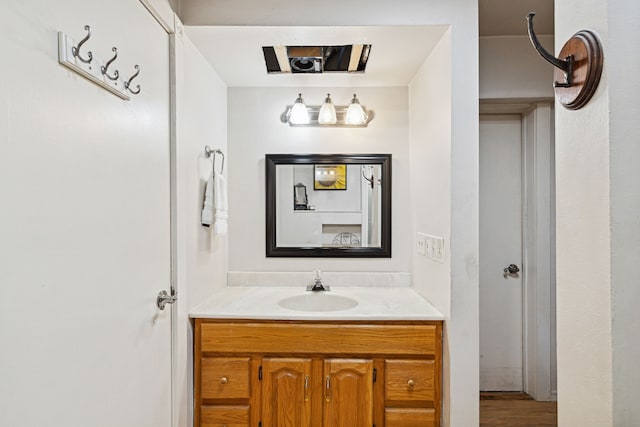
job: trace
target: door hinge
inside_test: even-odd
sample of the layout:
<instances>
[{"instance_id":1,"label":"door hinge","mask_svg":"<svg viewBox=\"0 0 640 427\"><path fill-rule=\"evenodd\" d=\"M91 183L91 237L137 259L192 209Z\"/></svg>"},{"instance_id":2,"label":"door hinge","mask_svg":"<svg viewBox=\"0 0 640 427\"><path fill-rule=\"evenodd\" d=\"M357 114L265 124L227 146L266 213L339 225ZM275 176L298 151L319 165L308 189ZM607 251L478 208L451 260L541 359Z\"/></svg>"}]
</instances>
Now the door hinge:
<instances>
[{"instance_id":1,"label":"door hinge","mask_svg":"<svg viewBox=\"0 0 640 427\"><path fill-rule=\"evenodd\" d=\"M258 372L258 378L261 382L262 381L263 373L262 366L260 366Z\"/></svg>"},{"instance_id":2,"label":"door hinge","mask_svg":"<svg viewBox=\"0 0 640 427\"><path fill-rule=\"evenodd\" d=\"M374 384L377 380L377 368L374 368L373 371L373 382ZM375 425L373 426L375 427Z\"/></svg>"}]
</instances>

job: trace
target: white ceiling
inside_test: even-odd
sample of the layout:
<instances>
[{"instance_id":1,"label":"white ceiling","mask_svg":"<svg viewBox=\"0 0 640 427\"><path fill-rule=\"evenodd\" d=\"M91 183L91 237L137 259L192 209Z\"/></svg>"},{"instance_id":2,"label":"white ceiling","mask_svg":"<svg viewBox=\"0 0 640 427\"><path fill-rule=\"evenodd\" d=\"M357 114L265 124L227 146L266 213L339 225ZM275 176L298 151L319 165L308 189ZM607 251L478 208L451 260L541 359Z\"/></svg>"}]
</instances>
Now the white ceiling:
<instances>
[{"instance_id":1,"label":"white ceiling","mask_svg":"<svg viewBox=\"0 0 640 427\"><path fill-rule=\"evenodd\" d=\"M370 26L348 27L300 27L190 26L185 28L186 33L228 86L273 87L350 87L373 86L406 86L411 80L448 27L444 26ZM348 44L372 44L371 52L365 73L287 74L267 74L261 46L289 45L346 45Z\"/></svg>"},{"instance_id":2,"label":"white ceiling","mask_svg":"<svg viewBox=\"0 0 640 427\"><path fill-rule=\"evenodd\" d=\"M287 5L293 0L249 0L242 2L227 0L180 0L180 11L186 22L199 24L184 27L187 34L228 86L321 87L406 86L410 81L448 27L438 26L286 26L286 17L291 15L291 9ZM290 45L339 45L372 43L371 53L365 74L287 74L281 75L267 74L261 46ZM478 0L479 36L527 35L525 16L532 11L537 12L534 21L536 33L540 35L553 35L553 25L554 0ZM257 20L261 26L252 26ZM229 22L226 27L222 22Z\"/></svg>"}]
</instances>

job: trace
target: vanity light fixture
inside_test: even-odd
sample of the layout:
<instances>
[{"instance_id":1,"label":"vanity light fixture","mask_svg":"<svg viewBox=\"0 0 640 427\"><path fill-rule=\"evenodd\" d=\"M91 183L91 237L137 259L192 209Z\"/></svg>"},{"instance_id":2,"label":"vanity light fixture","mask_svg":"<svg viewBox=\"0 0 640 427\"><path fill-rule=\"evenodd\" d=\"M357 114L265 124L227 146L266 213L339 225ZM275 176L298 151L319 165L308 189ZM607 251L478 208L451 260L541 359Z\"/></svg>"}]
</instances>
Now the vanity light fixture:
<instances>
[{"instance_id":1,"label":"vanity light fixture","mask_svg":"<svg viewBox=\"0 0 640 427\"><path fill-rule=\"evenodd\" d=\"M289 124L300 125L304 125L309 124L309 113L300 93L294 104L290 109L288 117Z\"/></svg>"},{"instance_id":2,"label":"vanity light fixture","mask_svg":"<svg viewBox=\"0 0 640 427\"><path fill-rule=\"evenodd\" d=\"M350 125L359 125L365 122L367 118L367 116L355 94L354 95L352 101L347 110L346 115L345 122Z\"/></svg>"},{"instance_id":3,"label":"vanity light fixture","mask_svg":"<svg viewBox=\"0 0 640 427\"><path fill-rule=\"evenodd\" d=\"M305 105L300 93L294 104L287 106L285 110L281 115L281 121L288 124L293 127L303 126L312 127L367 127L369 123L374 117L373 111L367 111L360 103L355 93L350 106L334 106L329 93L322 105L310 106Z\"/></svg>"},{"instance_id":4,"label":"vanity light fixture","mask_svg":"<svg viewBox=\"0 0 640 427\"><path fill-rule=\"evenodd\" d=\"M318 118L318 123L322 125L335 124L337 123L337 118L335 106L333 104L329 93L324 102L320 108Z\"/></svg>"}]
</instances>

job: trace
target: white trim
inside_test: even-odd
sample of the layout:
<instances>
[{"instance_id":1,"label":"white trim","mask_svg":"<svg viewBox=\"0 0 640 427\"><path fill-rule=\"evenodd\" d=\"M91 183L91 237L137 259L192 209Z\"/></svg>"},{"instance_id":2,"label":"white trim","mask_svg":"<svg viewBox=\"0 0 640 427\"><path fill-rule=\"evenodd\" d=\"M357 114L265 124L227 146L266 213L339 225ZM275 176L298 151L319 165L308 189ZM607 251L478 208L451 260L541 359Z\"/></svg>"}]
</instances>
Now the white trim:
<instances>
[{"instance_id":1,"label":"white trim","mask_svg":"<svg viewBox=\"0 0 640 427\"><path fill-rule=\"evenodd\" d=\"M177 293L177 206L176 199L177 195L176 156L176 113L175 86L176 74L174 36L176 26L182 31L180 21L167 3L158 3L158 0L138 0L166 32L168 36L169 58L169 77L170 91L169 95L170 121L169 125L170 139L170 201L169 205L170 213L170 271L171 291ZM171 427L179 427L178 376L178 313L180 300L171 305L170 347L171 359L170 373L171 401ZM182 294L177 298L186 298Z\"/></svg>"},{"instance_id":2,"label":"white trim","mask_svg":"<svg viewBox=\"0 0 640 427\"><path fill-rule=\"evenodd\" d=\"M141 4L145 7L154 18L168 34L173 34L175 31L175 15L168 2L166 4L159 0L139 0Z\"/></svg>"},{"instance_id":3,"label":"white trim","mask_svg":"<svg viewBox=\"0 0 640 427\"><path fill-rule=\"evenodd\" d=\"M552 357L551 344L555 334L552 328L552 289L555 289L552 257L553 253L552 224L553 179L552 130L552 104L546 102L533 105L533 109L523 116L523 250L524 323L523 327L524 363L524 391L536 399L544 401L553 400L552 390Z\"/></svg>"},{"instance_id":4,"label":"white trim","mask_svg":"<svg viewBox=\"0 0 640 427\"><path fill-rule=\"evenodd\" d=\"M171 274L172 290L176 292L179 298L186 298L186 293L182 288L178 294L178 273L177 206L177 134L176 117L177 113L176 92L176 84L177 72L175 43L176 33L169 33L169 48L170 122L170 193L171 247ZM179 368L178 364L179 356L178 346L181 344L178 334L179 327L178 322L180 308L185 306L179 301L172 305L171 351L172 357L171 377L172 399L172 427L179 427L179 401L178 397L180 393L178 376Z\"/></svg>"}]
</instances>

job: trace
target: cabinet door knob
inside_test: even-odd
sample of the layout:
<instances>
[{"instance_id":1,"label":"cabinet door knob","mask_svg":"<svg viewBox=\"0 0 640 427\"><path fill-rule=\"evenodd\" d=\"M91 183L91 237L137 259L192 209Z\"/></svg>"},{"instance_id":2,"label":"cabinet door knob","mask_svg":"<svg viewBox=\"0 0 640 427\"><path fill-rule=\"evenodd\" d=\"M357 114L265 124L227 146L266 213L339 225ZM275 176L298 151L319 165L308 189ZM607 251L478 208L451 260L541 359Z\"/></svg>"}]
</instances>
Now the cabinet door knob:
<instances>
[{"instance_id":1,"label":"cabinet door knob","mask_svg":"<svg viewBox=\"0 0 640 427\"><path fill-rule=\"evenodd\" d=\"M415 385L415 381L413 379L409 379L407 383L409 387L414 387Z\"/></svg>"},{"instance_id":2,"label":"cabinet door knob","mask_svg":"<svg viewBox=\"0 0 640 427\"><path fill-rule=\"evenodd\" d=\"M228 383L228 379L227 377L223 377L220 379L220 383L222 384L226 384Z\"/></svg>"}]
</instances>

